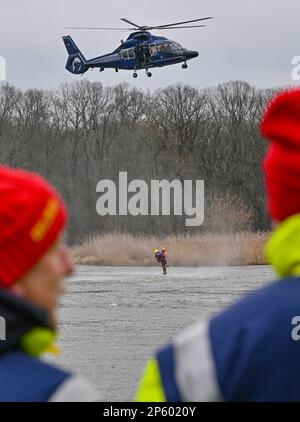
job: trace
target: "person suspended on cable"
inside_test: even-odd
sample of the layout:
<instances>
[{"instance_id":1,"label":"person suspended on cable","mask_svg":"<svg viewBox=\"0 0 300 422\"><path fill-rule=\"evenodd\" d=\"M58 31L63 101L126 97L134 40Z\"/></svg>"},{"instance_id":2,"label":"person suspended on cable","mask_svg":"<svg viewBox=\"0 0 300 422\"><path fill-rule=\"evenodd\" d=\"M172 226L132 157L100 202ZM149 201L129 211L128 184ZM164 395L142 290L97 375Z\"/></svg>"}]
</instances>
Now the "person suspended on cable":
<instances>
[{"instance_id":1,"label":"person suspended on cable","mask_svg":"<svg viewBox=\"0 0 300 422\"><path fill-rule=\"evenodd\" d=\"M156 248L154 252L155 254L155 258L157 262L161 264L163 271L163 275L165 275L167 274L167 270L166 269L168 264L167 263L167 252L166 248L162 248L161 250L157 249Z\"/></svg>"}]
</instances>

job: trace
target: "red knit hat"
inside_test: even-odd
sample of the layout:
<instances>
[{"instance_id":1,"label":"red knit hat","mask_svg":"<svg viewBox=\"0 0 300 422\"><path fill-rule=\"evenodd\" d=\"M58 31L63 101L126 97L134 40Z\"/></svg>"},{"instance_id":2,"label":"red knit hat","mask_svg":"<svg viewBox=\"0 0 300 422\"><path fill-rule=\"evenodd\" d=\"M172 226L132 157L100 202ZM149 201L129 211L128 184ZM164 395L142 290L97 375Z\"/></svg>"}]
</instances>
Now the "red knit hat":
<instances>
[{"instance_id":1,"label":"red knit hat","mask_svg":"<svg viewBox=\"0 0 300 422\"><path fill-rule=\"evenodd\" d=\"M268 198L268 206L269 212L272 218L277 221L281 221L294 214L300 213L300 89L285 92L277 96L270 104L262 122L261 129L263 136L269 140L271 144L264 161L264 167L266 187Z\"/></svg>"},{"instance_id":2,"label":"red knit hat","mask_svg":"<svg viewBox=\"0 0 300 422\"><path fill-rule=\"evenodd\" d=\"M67 214L64 203L54 188L41 177L33 173L4 166L0 166L0 287L9 287L37 263L42 256L53 244L64 227L66 222Z\"/></svg>"}]
</instances>

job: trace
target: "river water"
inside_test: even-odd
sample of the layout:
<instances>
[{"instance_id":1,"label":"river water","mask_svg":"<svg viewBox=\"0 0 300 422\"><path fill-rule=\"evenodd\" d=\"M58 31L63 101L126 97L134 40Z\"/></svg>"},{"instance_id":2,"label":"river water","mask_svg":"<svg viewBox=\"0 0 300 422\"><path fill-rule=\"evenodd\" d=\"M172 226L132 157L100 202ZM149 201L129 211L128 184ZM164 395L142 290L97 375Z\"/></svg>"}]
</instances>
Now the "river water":
<instances>
[{"instance_id":1,"label":"river water","mask_svg":"<svg viewBox=\"0 0 300 422\"><path fill-rule=\"evenodd\" d=\"M62 300L59 311L60 327L59 343L63 354L53 360L58 364L86 376L99 391L103 401L133 401L137 385L147 359L156 348L166 343L183 328L196 321L218 312L239 297L271 281L275 277L271 267L265 266L198 268L169 268L168 276L162 276L160 268L78 266L75 275L68 280L68 290Z\"/></svg>"}]
</instances>

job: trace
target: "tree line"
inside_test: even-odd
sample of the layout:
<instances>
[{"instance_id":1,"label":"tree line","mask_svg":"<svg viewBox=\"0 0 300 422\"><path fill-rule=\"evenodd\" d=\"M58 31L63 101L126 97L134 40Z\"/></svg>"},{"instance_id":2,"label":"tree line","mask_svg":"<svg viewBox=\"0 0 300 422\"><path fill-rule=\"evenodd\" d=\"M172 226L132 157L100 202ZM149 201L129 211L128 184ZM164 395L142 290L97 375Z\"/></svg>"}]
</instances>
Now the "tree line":
<instances>
[{"instance_id":1,"label":"tree line","mask_svg":"<svg viewBox=\"0 0 300 422\"><path fill-rule=\"evenodd\" d=\"M53 90L30 89L23 91L7 83L0 86L0 163L37 171L54 183L68 203L70 210L69 241L74 241L93 234L112 231L129 232L135 234L158 234L255 230L267 230L269 226L266 210L261 162L267 147L259 132L259 123L267 103L277 90L258 89L242 81L228 82L211 89L200 89L186 85L178 84L151 93L145 92L127 84L103 86L100 82L81 81L73 83L66 83ZM99 180L108 179L118 181L119 172L128 172L128 179L157 180L205 180L205 220L201 227L191 229L184 225L185 216L99 216L96 211L97 194L96 187Z\"/></svg>"}]
</instances>

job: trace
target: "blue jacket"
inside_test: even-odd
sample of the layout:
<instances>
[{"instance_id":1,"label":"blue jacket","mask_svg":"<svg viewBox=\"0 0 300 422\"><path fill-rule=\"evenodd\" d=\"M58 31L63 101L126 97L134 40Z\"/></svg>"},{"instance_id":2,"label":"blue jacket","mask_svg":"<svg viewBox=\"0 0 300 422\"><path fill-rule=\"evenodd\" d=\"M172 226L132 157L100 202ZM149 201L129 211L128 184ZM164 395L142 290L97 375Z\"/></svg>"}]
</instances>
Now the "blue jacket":
<instances>
[{"instance_id":1,"label":"blue jacket","mask_svg":"<svg viewBox=\"0 0 300 422\"><path fill-rule=\"evenodd\" d=\"M300 316L300 286L300 278L294 277L274 283L251 294L211 319L198 324L181 334L170 344L158 351L154 359L149 362L137 398L141 401L161 400L172 401L232 401L236 402L259 401L300 401Z\"/></svg>"}]
</instances>

